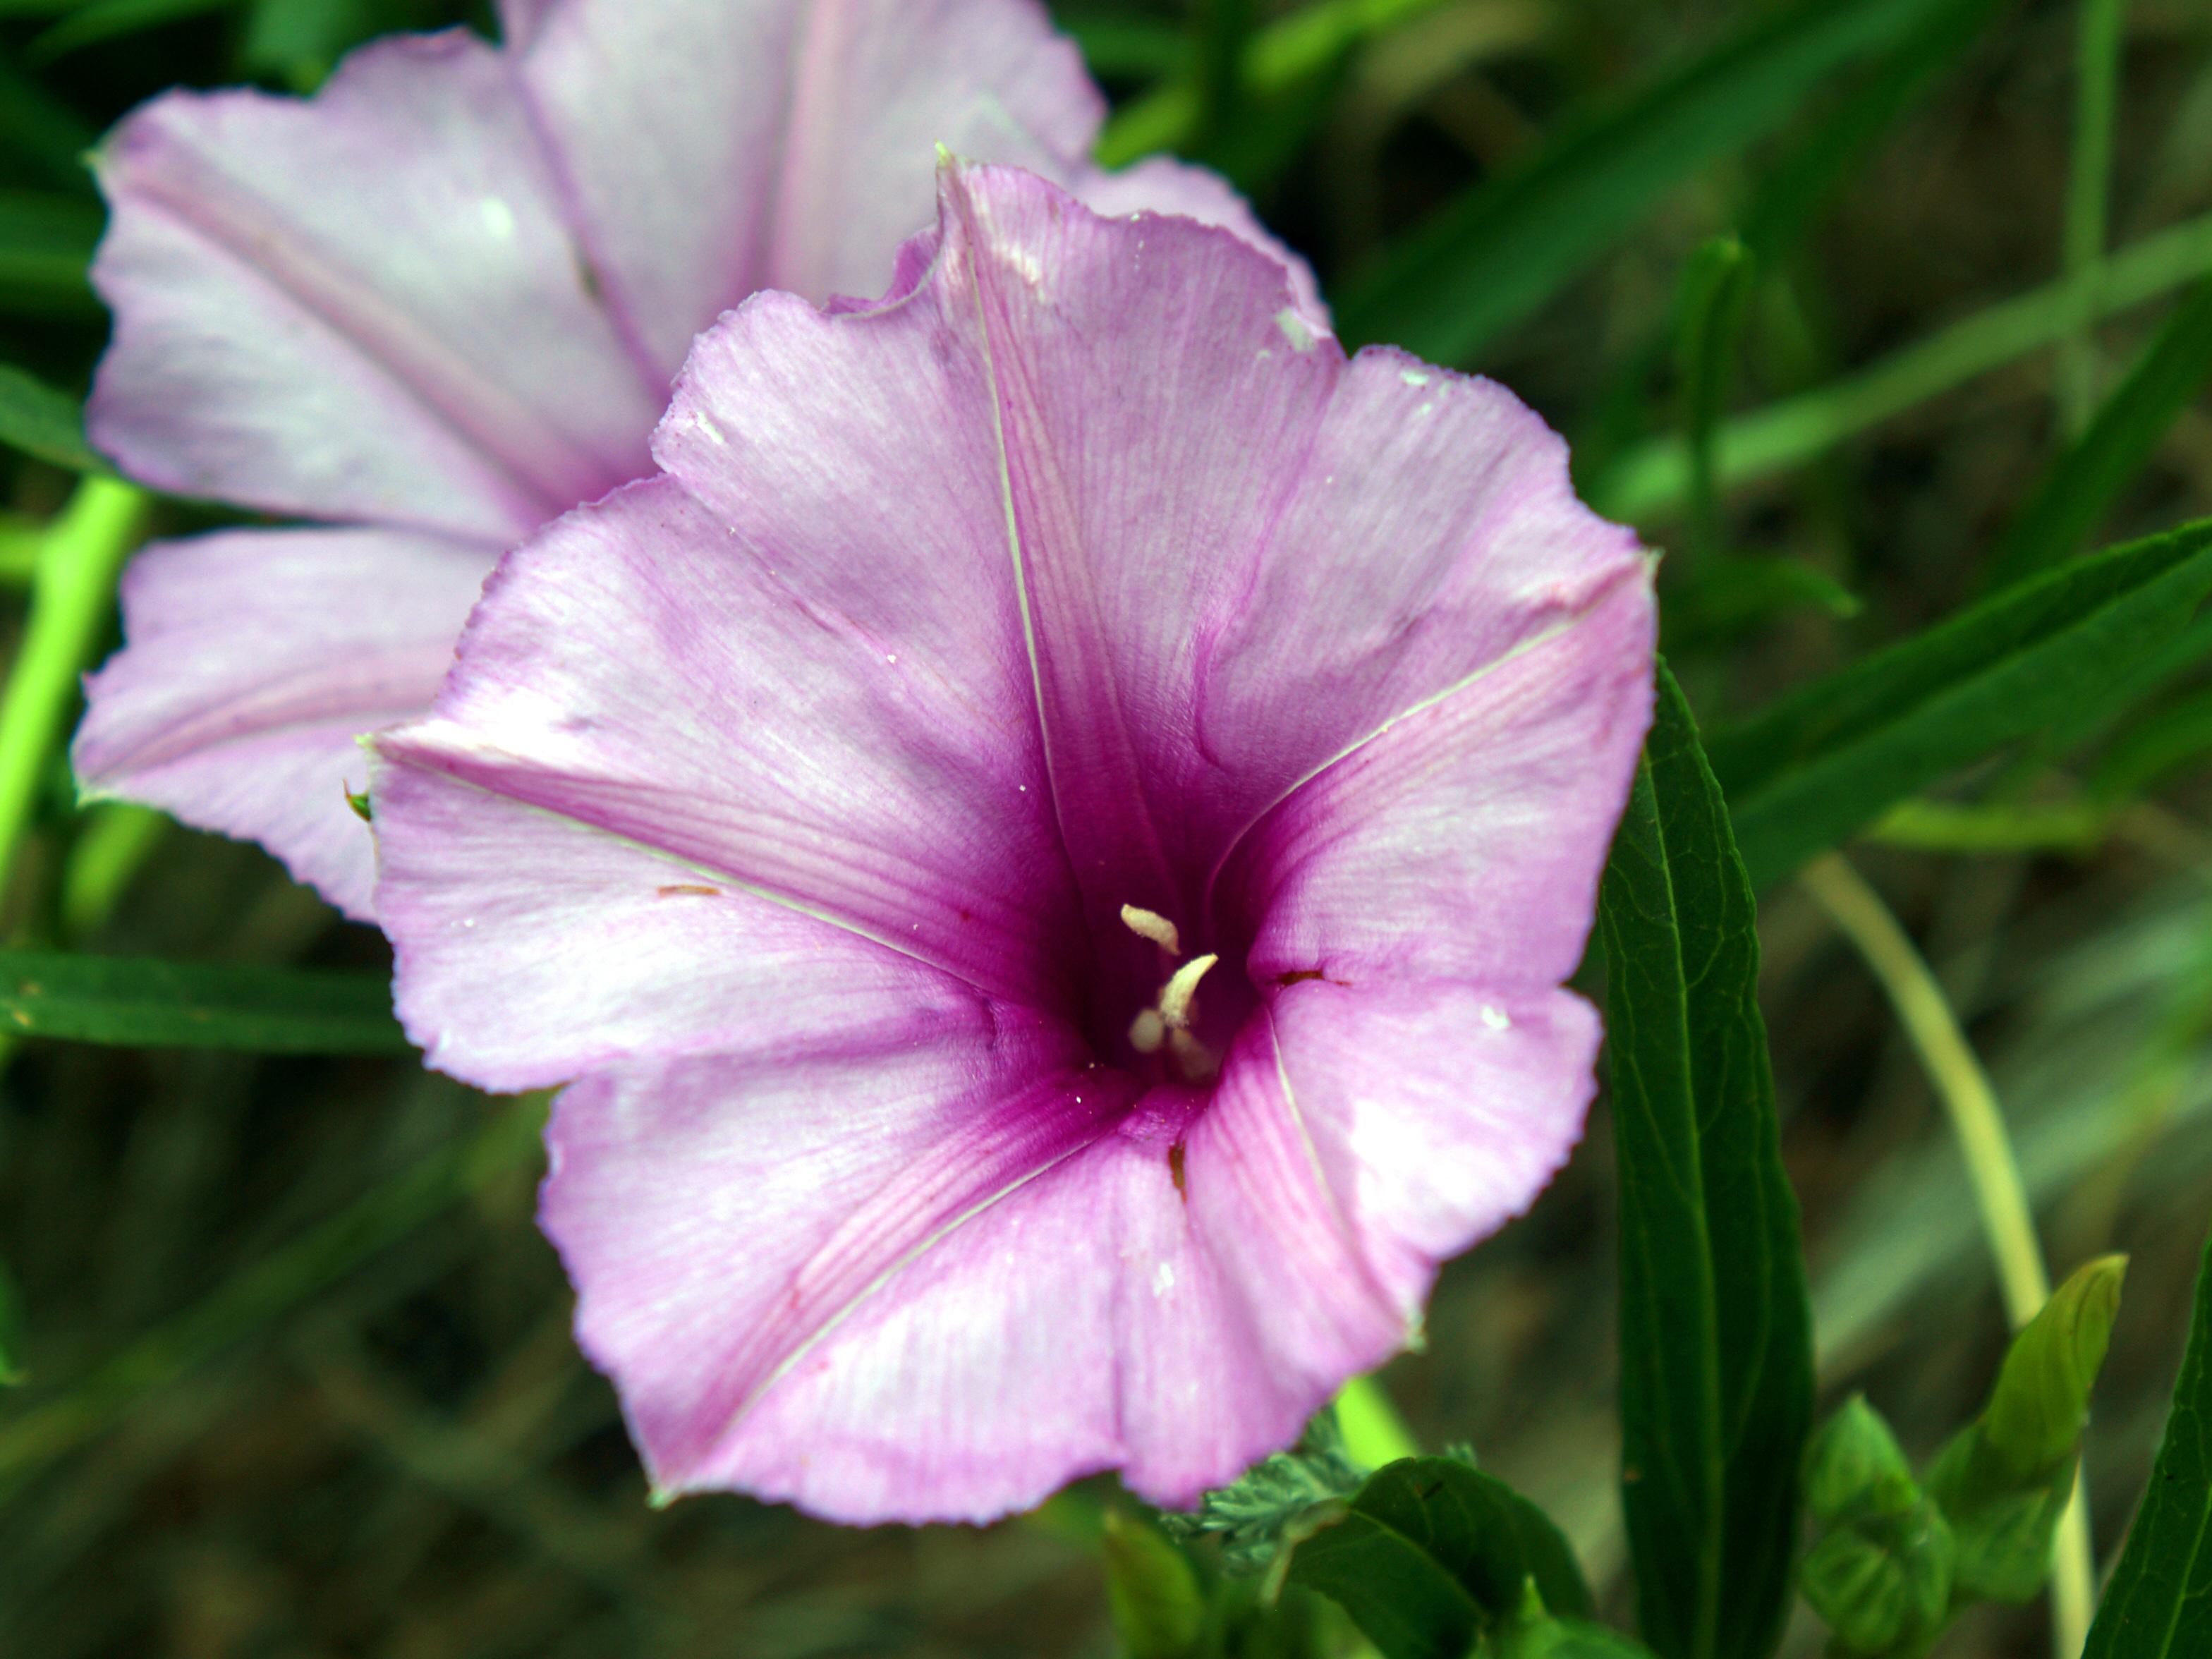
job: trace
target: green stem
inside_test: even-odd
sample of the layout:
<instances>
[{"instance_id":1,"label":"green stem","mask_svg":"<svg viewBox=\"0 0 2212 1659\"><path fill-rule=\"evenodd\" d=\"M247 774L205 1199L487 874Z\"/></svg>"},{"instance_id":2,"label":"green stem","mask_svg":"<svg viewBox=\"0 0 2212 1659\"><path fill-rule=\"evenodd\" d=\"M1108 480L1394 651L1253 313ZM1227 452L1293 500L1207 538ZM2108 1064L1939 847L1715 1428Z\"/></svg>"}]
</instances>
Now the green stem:
<instances>
[{"instance_id":1,"label":"green stem","mask_svg":"<svg viewBox=\"0 0 2212 1659\"><path fill-rule=\"evenodd\" d=\"M1337 1420L1347 1452L1353 1461L1371 1470L1420 1454L1420 1446L1376 1377L1370 1374L1352 1377L1339 1393L1335 1401Z\"/></svg>"},{"instance_id":2,"label":"green stem","mask_svg":"<svg viewBox=\"0 0 2212 1659\"><path fill-rule=\"evenodd\" d=\"M1816 859L1801 872L1805 888L1859 951L1894 1008L1946 1111L1969 1175L2009 1322L2017 1330L2048 1302L2051 1285L2020 1166L1996 1095L1930 969L1881 897L1841 855L1831 853ZM2094 1609L2094 1559L2081 1484L2078 1478L2057 1540L2051 1588L2054 1652L2069 1659L2081 1651Z\"/></svg>"},{"instance_id":3,"label":"green stem","mask_svg":"<svg viewBox=\"0 0 2212 1659\"><path fill-rule=\"evenodd\" d=\"M2070 438L2087 428L2097 403L2095 347L2093 331L2107 234L2109 188L2126 0L2081 0L2078 40L2075 112L2070 173L2064 207L2063 254L2065 276L2079 286L2079 302L2072 329L2060 346L2057 377L2058 402L2063 429Z\"/></svg>"},{"instance_id":4,"label":"green stem","mask_svg":"<svg viewBox=\"0 0 2212 1659\"><path fill-rule=\"evenodd\" d=\"M142 491L110 477L85 478L42 539L34 569L30 607L22 641L0 701L0 892L3 890L67 714L77 696L79 680L108 615L120 566L137 539L148 501Z\"/></svg>"},{"instance_id":5,"label":"green stem","mask_svg":"<svg viewBox=\"0 0 2212 1659\"><path fill-rule=\"evenodd\" d=\"M1815 458L1843 441L1978 376L2053 345L2074 327L2085 299L2098 319L2126 311L2212 271L2212 216L2205 216L2142 239L2107 259L2094 280L2069 277L1985 309L1859 372L1726 422L1720 429L1717 471L1722 486L1739 485L1778 474ZM1687 445L1678 436L1650 441L1628 452L1595 481L1588 494L1599 508L1612 517L1643 521L1663 517L1686 504L1691 482Z\"/></svg>"}]
</instances>

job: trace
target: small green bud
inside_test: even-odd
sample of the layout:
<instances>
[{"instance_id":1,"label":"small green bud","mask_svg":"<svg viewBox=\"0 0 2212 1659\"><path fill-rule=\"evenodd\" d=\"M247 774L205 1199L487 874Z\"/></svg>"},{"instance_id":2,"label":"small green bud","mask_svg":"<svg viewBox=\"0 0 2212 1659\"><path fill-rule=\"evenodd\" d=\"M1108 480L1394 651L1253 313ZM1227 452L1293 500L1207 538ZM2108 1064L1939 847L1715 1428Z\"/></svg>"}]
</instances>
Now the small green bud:
<instances>
[{"instance_id":1,"label":"small green bud","mask_svg":"<svg viewBox=\"0 0 2212 1659\"><path fill-rule=\"evenodd\" d=\"M1855 1514L1902 1515L1910 1511L1918 1497L1906 1460L1886 1420L1861 1395L1854 1395L1820 1427L1808 1444L1804 1462L1804 1493L1808 1510L1820 1522L1832 1523Z\"/></svg>"},{"instance_id":2,"label":"small green bud","mask_svg":"<svg viewBox=\"0 0 2212 1659\"><path fill-rule=\"evenodd\" d=\"M1800 1563L1800 1584L1806 1599L1832 1631L1836 1650L1847 1655L1873 1656L1918 1652L1940 1632L1949 1613L1955 1562L1954 1547L1949 1528L1935 1505L1918 1499L1905 1515L1871 1516L1844 1523L1820 1540Z\"/></svg>"},{"instance_id":3,"label":"small green bud","mask_svg":"<svg viewBox=\"0 0 2212 1659\"><path fill-rule=\"evenodd\" d=\"M2056 1532L2075 1483L2076 1462L2070 1455L2036 1480L2021 1482L1989 1443L1985 1423L1977 1422L1958 1434L1941 1451L1928 1472L1928 1491L1951 1523L1957 1546L1958 1565L1954 1593L1957 1601L2030 1601L2039 1595L2049 1576Z\"/></svg>"},{"instance_id":4,"label":"small green bud","mask_svg":"<svg viewBox=\"0 0 2212 1659\"><path fill-rule=\"evenodd\" d=\"M1183 1551L1150 1522L1117 1507L1107 1510L1102 1542L1111 1619L1129 1659L1182 1659L1196 1651L1206 1630L1206 1601L1195 1571Z\"/></svg>"},{"instance_id":5,"label":"small green bud","mask_svg":"<svg viewBox=\"0 0 2212 1659\"><path fill-rule=\"evenodd\" d=\"M2087 1414L2089 1395L2106 1358L2120 1299L2128 1258L2115 1255L2093 1261L2073 1273L2012 1341L1981 1422L1989 1448L2025 1483L2075 1456Z\"/></svg>"}]
</instances>

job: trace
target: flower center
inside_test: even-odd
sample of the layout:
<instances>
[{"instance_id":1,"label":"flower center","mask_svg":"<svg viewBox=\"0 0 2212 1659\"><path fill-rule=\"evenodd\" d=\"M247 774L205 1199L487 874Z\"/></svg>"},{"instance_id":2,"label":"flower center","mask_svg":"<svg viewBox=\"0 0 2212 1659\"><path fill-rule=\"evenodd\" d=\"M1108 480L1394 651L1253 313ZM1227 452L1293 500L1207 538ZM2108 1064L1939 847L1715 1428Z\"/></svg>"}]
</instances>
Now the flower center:
<instances>
[{"instance_id":1,"label":"flower center","mask_svg":"<svg viewBox=\"0 0 2212 1659\"><path fill-rule=\"evenodd\" d=\"M1165 1050L1170 1066L1181 1081L1190 1084L1209 1083L1220 1071L1219 1057L1194 1034L1200 983L1219 960L1216 952L1183 958L1176 924L1155 912L1124 903L1121 918L1132 932L1158 946L1166 974L1153 1002L1136 1014L1127 1032L1129 1044L1139 1055L1152 1056Z\"/></svg>"}]
</instances>

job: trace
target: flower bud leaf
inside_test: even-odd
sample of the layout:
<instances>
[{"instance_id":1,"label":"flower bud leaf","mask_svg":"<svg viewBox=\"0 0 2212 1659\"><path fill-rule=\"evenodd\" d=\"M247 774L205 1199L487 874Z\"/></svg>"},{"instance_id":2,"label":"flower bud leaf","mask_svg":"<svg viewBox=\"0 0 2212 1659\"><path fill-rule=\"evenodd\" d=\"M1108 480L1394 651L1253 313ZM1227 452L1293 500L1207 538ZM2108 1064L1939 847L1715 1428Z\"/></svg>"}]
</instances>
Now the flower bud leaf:
<instances>
[{"instance_id":1,"label":"flower bud leaf","mask_svg":"<svg viewBox=\"0 0 2212 1659\"><path fill-rule=\"evenodd\" d=\"M1102 1543L1109 1607L1115 1628L1130 1659L1183 1659L1197 1650L1205 1633L1206 1607L1203 1589L1189 1558L1151 1521L1116 1506L1106 1512Z\"/></svg>"},{"instance_id":2,"label":"flower bud leaf","mask_svg":"<svg viewBox=\"0 0 2212 1659\"><path fill-rule=\"evenodd\" d=\"M1591 1613L1591 1597L1565 1538L1540 1510L1496 1479L1455 1460L1424 1456L1393 1463L1370 1478L1350 1500L1343 1515L1298 1545L1290 1565L1289 1580L1337 1601L1388 1659L1462 1659L1481 1633L1519 1615L1532 1582L1540 1606L1576 1620Z\"/></svg>"},{"instance_id":3,"label":"flower bud leaf","mask_svg":"<svg viewBox=\"0 0 2212 1659\"><path fill-rule=\"evenodd\" d=\"M2027 1480L2075 1456L2087 1415L2090 1391L2105 1359L2118 1306L2128 1258L2116 1254L2088 1263L2072 1274L2012 1341L1981 1422L1988 1448Z\"/></svg>"},{"instance_id":4,"label":"flower bud leaf","mask_svg":"<svg viewBox=\"0 0 2212 1659\"><path fill-rule=\"evenodd\" d=\"M1909 1466L1886 1419L1860 1395L1855 1395L1822 1425L1808 1443L1805 1460L1804 1495L1808 1511L1821 1522L1832 1523L1856 1513L1904 1514L1919 1498Z\"/></svg>"},{"instance_id":5,"label":"flower bud leaf","mask_svg":"<svg viewBox=\"0 0 2212 1659\"><path fill-rule=\"evenodd\" d=\"M1923 1499L1900 1516L1866 1516L1838 1527L1813 1547L1799 1566L1800 1586L1806 1599L1833 1633L1833 1645L1840 1653L1875 1659L1920 1651L1942 1628L1951 1605L1956 1557L1954 1539L1943 1515Z\"/></svg>"},{"instance_id":6,"label":"flower bud leaf","mask_svg":"<svg viewBox=\"0 0 2212 1659\"><path fill-rule=\"evenodd\" d=\"M1927 1472L1928 1490L1951 1524L1959 1552L1954 1600L2028 1602L2039 1593L2049 1574L2057 1525L2073 1489L2076 1463L2069 1455L2038 1479L2022 1481L2013 1474L2009 1461L1992 1449L1984 1424L1976 1423L1952 1438Z\"/></svg>"}]
</instances>

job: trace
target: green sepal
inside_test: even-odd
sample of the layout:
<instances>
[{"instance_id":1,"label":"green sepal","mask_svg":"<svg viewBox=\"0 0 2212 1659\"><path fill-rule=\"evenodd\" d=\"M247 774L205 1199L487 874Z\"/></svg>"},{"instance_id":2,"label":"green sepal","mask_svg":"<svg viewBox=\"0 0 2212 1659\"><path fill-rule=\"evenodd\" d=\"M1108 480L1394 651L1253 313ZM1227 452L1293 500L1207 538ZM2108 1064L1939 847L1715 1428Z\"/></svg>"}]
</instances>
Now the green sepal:
<instances>
[{"instance_id":1,"label":"green sepal","mask_svg":"<svg viewBox=\"0 0 2212 1659\"><path fill-rule=\"evenodd\" d=\"M1831 1524L1857 1515L1901 1516L1909 1513L1920 1497L1908 1463L1885 1419L1860 1395L1854 1395L1820 1427L1808 1443L1805 1458L1803 1492L1808 1510L1818 1521Z\"/></svg>"},{"instance_id":2,"label":"green sepal","mask_svg":"<svg viewBox=\"0 0 2212 1659\"><path fill-rule=\"evenodd\" d=\"M1285 1548L1342 1512L1343 1501L1361 1486L1362 1473L1346 1453L1333 1409L1326 1409L1310 1421L1296 1448L1268 1456L1229 1486L1206 1493L1195 1513L1162 1513L1161 1527L1172 1540L1187 1540L1210 1534L1219 1537L1224 1566L1233 1574L1259 1574L1275 1565Z\"/></svg>"},{"instance_id":3,"label":"green sepal","mask_svg":"<svg viewBox=\"0 0 2212 1659\"><path fill-rule=\"evenodd\" d=\"M1803 1595L1832 1632L1832 1650L1859 1659L1901 1659L1924 1652L1946 1623L1953 1596L1956 1562L1956 1544L1945 1517L1934 1504L1916 1494L1916 1500L1901 1514L1865 1514L1837 1527L1814 1546L1799 1565L1799 1582Z\"/></svg>"},{"instance_id":4,"label":"green sepal","mask_svg":"<svg viewBox=\"0 0 2212 1659\"><path fill-rule=\"evenodd\" d=\"M1948 1519L1956 1543L1958 1562L1953 1595L1959 1603L1979 1601L2020 1603L2034 1600L2048 1578L2057 1525L2075 1486L2075 1462L2069 1455L2039 1479L2022 1483L1991 1448L1981 1423L1962 1431L1946 1444L1927 1472L1928 1491Z\"/></svg>"},{"instance_id":5,"label":"green sepal","mask_svg":"<svg viewBox=\"0 0 2212 1659\"><path fill-rule=\"evenodd\" d=\"M2104 1362L2118 1309L2128 1258L2115 1254L2086 1264L2060 1285L2040 1312L2014 1337L1980 1423L1991 1449L2023 1479L2031 1479L2075 1455L2087 1419L2090 1392Z\"/></svg>"},{"instance_id":6,"label":"green sepal","mask_svg":"<svg viewBox=\"0 0 2212 1659\"><path fill-rule=\"evenodd\" d=\"M1947 1443L1928 1471L1925 1486L1952 1525L1958 1545L1957 1600L2019 1602L2033 1599L2047 1578L2057 1528L2071 1494L2091 1390L2106 1355L2127 1262L2124 1256L2108 1256L2088 1263L2069 1278L2013 1340L1983 1415Z\"/></svg>"},{"instance_id":7,"label":"green sepal","mask_svg":"<svg viewBox=\"0 0 2212 1659\"><path fill-rule=\"evenodd\" d=\"M1207 1602L1195 1569L1186 1553L1152 1522L1118 1506L1106 1510L1101 1542L1112 1622L1129 1659L1183 1659L1200 1651L1206 1633Z\"/></svg>"}]
</instances>

